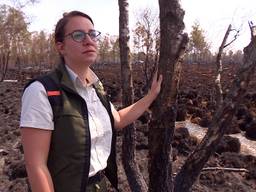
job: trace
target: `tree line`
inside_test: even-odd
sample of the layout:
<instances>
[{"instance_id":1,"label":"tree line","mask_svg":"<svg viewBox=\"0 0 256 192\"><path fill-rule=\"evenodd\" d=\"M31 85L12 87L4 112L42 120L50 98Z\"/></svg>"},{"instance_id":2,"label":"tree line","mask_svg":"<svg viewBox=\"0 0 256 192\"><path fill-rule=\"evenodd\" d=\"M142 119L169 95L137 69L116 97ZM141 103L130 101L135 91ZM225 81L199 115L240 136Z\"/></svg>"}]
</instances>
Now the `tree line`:
<instances>
[{"instance_id":1,"label":"tree line","mask_svg":"<svg viewBox=\"0 0 256 192\"><path fill-rule=\"evenodd\" d=\"M0 4L0 80L3 80L8 68L12 68L14 67L20 70L26 68L33 68L34 70L38 70L52 68L57 61L58 63L58 55L54 47L53 33L48 33L44 31L36 31L30 32L28 29L30 23L27 21L25 13L21 9L10 6L4 4ZM138 14L137 21L131 33L132 37L131 57L133 65L138 65L142 68L145 78L145 82L149 82L151 74L154 69L159 58L160 36L160 32L158 15L152 10L146 8L139 13ZM185 56L184 62L194 64L207 64L214 63L216 55L210 51L210 43L208 43L205 36L205 32L201 27L199 22L195 22L189 37L190 41ZM104 67L104 64L116 64L120 63L119 37L116 35L104 34L98 39L99 55L96 66L100 66ZM223 62L232 63L238 63L242 61L242 51L233 52L232 50L223 53Z\"/></svg>"}]
</instances>

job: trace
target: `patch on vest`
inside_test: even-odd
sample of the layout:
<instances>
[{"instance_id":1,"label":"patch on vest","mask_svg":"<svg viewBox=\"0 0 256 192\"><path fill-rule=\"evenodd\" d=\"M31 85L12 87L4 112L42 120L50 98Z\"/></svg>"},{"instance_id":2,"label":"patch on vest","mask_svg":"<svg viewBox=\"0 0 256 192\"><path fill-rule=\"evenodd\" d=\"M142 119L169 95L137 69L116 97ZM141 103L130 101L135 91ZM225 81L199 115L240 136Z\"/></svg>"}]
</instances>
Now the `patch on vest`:
<instances>
[{"instance_id":1,"label":"patch on vest","mask_svg":"<svg viewBox=\"0 0 256 192\"><path fill-rule=\"evenodd\" d=\"M59 96L61 94L60 91L47 91L47 96Z\"/></svg>"}]
</instances>

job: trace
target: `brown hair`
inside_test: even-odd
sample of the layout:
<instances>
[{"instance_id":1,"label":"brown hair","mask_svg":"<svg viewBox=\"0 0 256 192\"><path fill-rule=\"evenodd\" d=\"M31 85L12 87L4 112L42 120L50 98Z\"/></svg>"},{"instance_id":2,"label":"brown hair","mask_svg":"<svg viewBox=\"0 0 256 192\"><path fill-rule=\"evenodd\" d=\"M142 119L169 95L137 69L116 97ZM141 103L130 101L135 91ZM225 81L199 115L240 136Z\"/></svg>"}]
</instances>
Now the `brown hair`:
<instances>
[{"instance_id":1,"label":"brown hair","mask_svg":"<svg viewBox=\"0 0 256 192\"><path fill-rule=\"evenodd\" d=\"M90 20L93 25L94 25L93 21L90 16L82 12L78 11L70 11L72 12L64 13L62 18L57 22L55 29L55 36L54 34L55 39L55 43L59 42L63 42L64 40L65 31L65 27L70 19L71 18L76 17L74 16L79 16L84 17Z\"/></svg>"}]
</instances>

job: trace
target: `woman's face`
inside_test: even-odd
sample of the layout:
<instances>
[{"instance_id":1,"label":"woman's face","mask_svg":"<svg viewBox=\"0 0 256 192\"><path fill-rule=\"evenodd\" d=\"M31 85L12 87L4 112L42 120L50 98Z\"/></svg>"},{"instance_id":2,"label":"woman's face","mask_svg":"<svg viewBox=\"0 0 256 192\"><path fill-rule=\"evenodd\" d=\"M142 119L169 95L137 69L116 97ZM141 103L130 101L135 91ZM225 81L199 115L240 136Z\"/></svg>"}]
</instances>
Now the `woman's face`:
<instances>
[{"instance_id":1,"label":"woman's face","mask_svg":"<svg viewBox=\"0 0 256 192\"><path fill-rule=\"evenodd\" d=\"M80 42L75 41L72 36L71 34L75 31L81 31L87 33L94 29L94 27L90 20L84 17L80 16L76 16L70 19L65 27L65 37L63 42L58 42L57 44L57 48L63 56L65 60L66 64L73 66L76 65L89 66L93 63L94 63L97 57L97 45L96 41L90 38L88 34L86 34L84 39Z\"/></svg>"}]
</instances>

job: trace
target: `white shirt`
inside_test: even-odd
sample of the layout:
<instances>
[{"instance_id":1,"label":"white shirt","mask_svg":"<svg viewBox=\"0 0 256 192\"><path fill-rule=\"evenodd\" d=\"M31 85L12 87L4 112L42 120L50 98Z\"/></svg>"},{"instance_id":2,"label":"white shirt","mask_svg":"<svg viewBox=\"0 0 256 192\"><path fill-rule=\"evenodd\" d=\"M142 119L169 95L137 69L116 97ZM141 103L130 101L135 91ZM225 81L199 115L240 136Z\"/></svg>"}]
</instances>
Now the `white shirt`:
<instances>
[{"instance_id":1,"label":"white shirt","mask_svg":"<svg viewBox=\"0 0 256 192\"><path fill-rule=\"evenodd\" d=\"M70 76L72 82L73 82L78 93L85 101L87 105L88 112L89 126L91 138L91 153L90 166L89 177L93 176L99 171L104 169L107 165L107 160L110 154L111 148L112 132L110 119L106 109L105 108L98 97L95 90L92 86L92 84L99 80L93 71L89 70L88 77L89 81L93 83L86 85L84 85L77 75L66 65L67 70ZM21 114L20 127L27 127L43 129L50 130L54 130L53 115L52 109L48 99L46 91L44 87L40 82L36 81L27 87L23 94L22 99L22 105ZM112 103L110 107L113 107Z\"/></svg>"}]
</instances>

